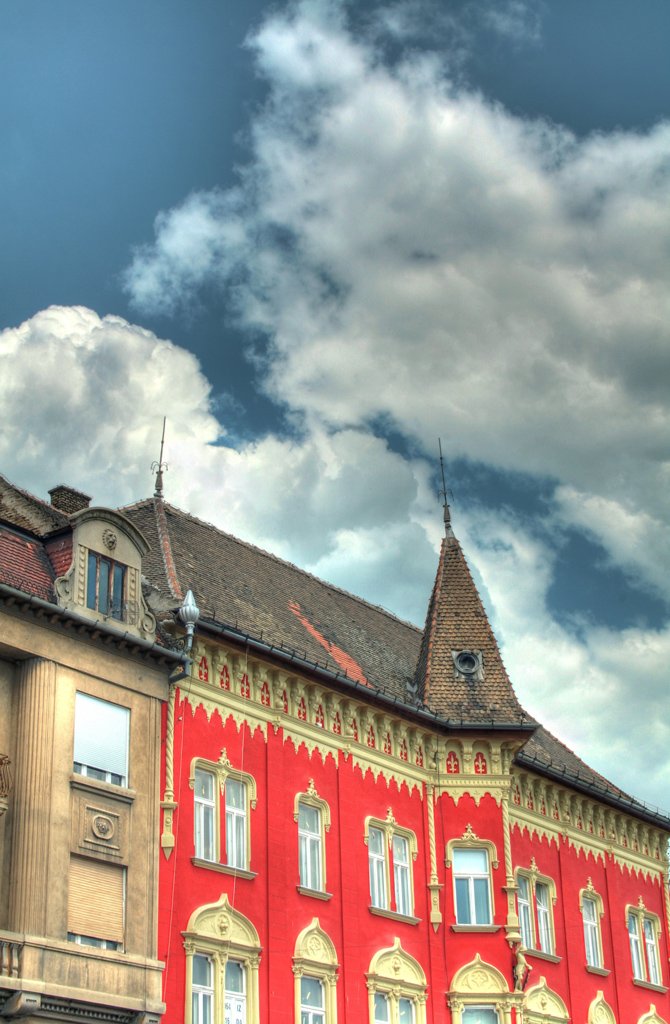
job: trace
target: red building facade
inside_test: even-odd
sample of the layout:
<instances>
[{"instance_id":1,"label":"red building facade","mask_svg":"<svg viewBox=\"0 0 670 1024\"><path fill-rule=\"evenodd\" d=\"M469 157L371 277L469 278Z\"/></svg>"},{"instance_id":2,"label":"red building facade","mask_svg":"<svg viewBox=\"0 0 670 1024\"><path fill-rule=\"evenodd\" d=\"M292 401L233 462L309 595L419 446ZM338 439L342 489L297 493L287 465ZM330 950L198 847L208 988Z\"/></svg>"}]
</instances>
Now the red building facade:
<instances>
[{"instance_id":1,"label":"red building facade","mask_svg":"<svg viewBox=\"0 0 670 1024\"><path fill-rule=\"evenodd\" d=\"M447 525L424 635L385 613L153 500L124 511L163 552L164 575L158 585L176 601L192 586L201 610L190 676L173 687L166 712L159 957L165 961L166 1021L193 1024L332 1024L347 1021L375 1024L500 1024L573 1021L582 1024L657 1024L670 1019L668 976L667 819L618 791L524 713L519 706L458 542Z\"/></svg>"}]
</instances>

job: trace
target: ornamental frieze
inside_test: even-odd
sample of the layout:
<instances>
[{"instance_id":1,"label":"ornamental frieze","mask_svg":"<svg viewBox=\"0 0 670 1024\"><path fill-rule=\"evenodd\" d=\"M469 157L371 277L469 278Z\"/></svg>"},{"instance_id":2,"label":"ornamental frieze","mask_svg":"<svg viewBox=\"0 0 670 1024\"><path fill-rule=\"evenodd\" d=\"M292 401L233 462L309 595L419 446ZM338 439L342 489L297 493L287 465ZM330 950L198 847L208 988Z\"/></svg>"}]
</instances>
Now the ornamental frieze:
<instances>
[{"instance_id":1,"label":"ornamental frieze","mask_svg":"<svg viewBox=\"0 0 670 1024\"><path fill-rule=\"evenodd\" d=\"M293 743L297 751L303 744L310 756L317 752L323 761L329 754L337 759L339 752L363 772L370 771L376 780L380 775L388 782L405 783L411 791L429 781L436 784L436 795L447 794L457 803L464 794L470 794L478 805L483 795L492 795L500 806L508 787L509 771L517 744L475 738L471 740L452 740L299 676L221 647L213 647L199 640L194 644L189 702L203 707L209 719L217 710L224 721L231 717L239 728L245 721L254 732L258 728L266 739L268 727L277 732L281 726L284 741Z\"/></svg>"},{"instance_id":2,"label":"ornamental frieze","mask_svg":"<svg viewBox=\"0 0 670 1024\"><path fill-rule=\"evenodd\" d=\"M606 853L612 855L615 861L634 872L655 876L663 873L666 867L665 846L665 834L653 826L541 777L514 767L512 771L510 802L510 824L528 832L530 836L544 837L557 845L561 837L575 848L604 861Z\"/></svg>"}]
</instances>

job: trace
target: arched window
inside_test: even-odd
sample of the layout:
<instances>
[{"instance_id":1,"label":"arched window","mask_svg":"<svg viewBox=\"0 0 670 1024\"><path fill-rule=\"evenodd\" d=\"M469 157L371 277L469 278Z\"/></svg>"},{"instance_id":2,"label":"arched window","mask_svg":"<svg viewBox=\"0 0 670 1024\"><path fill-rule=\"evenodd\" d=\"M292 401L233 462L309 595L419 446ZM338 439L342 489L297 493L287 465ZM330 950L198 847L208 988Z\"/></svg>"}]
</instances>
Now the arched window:
<instances>
[{"instance_id":1,"label":"arched window","mask_svg":"<svg viewBox=\"0 0 670 1024\"><path fill-rule=\"evenodd\" d=\"M301 931L296 941L293 960L293 970L295 981L295 1020L305 1024L337 1024L337 1000L336 995L337 973L339 968L334 944L320 926L318 918L313 918L311 924Z\"/></svg>"},{"instance_id":2,"label":"arched window","mask_svg":"<svg viewBox=\"0 0 670 1024\"><path fill-rule=\"evenodd\" d=\"M525 992L524 1003L524 1014L523 1019L526 1024L568 1024L570 1018L567 1008L560 996L549 988L544 977L540 977L538 984L534 985Z\"/></svg>"},{"instance_id":3,"label":"arched window","mask_svg":"<svg viewBox=\"0 0 670 1024\"><path fill-rule=\"evenodd\" d=\"M401 948L400 939L396 937L393 946L379 951L372 958L367 976L367 984L369 996L369 1024L426 1024L426 982L425 973L417 961Z\"/></svg>"},{"instance_id":4,"label":"arched window","mask_svg":"<svg viewBox=\"0 0 670 1024\"><path fill-rule=\"evenodd\" d=\"M259 1017L258 988L258 972L261 949L257 931L248 919L230 906L227 895L223 893L218 902L200 907L191 916L185 933L186 971L186 987L185 1024L209 1024L229 1018L244 1024L257 1024Z\"/></svg>"},{"instance_id":5,"label":"arched window","mask_svg":"<svg viewBox=\"0 0 670 1024\"><path fill-rule=\"evenodd\" d=\"M458 970L453 977L447 997L452 1016L452 1024L511 1024L512 1008L520 1009L523 997L521 993L510 992L506 979L498 969L485 961L477 954L474 959Z\"/></svg>"},{"instance_id":6,"label":"arched window","mask_svg":"<svg viewBox=\"0 0 670 1024\"><path fill-rule=\"evenodd\" d=\"M587 1020L587 1024L617 1024L614 1012L605 999L602 990L599 990L594 1000L590 1003Z\"/></svg>"}]
</instances>

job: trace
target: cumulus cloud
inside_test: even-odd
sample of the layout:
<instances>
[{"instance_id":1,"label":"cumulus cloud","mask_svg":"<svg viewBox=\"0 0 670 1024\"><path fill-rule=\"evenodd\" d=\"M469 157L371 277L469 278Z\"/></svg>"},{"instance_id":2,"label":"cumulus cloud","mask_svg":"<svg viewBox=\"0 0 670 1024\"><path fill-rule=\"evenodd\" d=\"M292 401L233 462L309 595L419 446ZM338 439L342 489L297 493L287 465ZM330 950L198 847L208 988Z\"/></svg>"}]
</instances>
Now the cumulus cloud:
<instances>
[{"instance_id":1,"label":"cumulus cloud","mask_svg":"<svg viewBox=\"0 0 670 1024\"><path fill-rule=\"evenodd\" d=\"M667 666L670 655L670 629L631 628L619 631L589 625L577 636L556 623L547 606L547 591L552 577L555 552L513 516L496 514L479 507L458 518L457 529L474 563L476 576L502 647L504 659L522 704L597 770L624 789L667 809L670 783L670 763L666 755L670 745L670 722L657 711L667 701Z\"/></svg>"},{"instance_id":2,"label":"cumulus cloud","mask_svg":"<svg viewBox=\"0 0 670 1024\"><path fill-rule=\"evenodd\" d=\"M618 503L654 549L667 552L668 468L670 349L667 282L670 271L670 126L662 124L645 134L617 133L578 140L561 127L522 119L449 80L436 56L408 49L403 58L386 64L371 36L351 34L342 5L305 0L267 19L252 41L259 72L269 84L269 100L251 124L253 157L232 193L199 193L157 219L155 241L139 251L127 272L127 287L139 309L173 309L194 300L205 282L227 288L239 325L264 333L269 343L263 383L270 396L327 430L364 429L379 418L428 451L441 434L450 453L498 467L553 478L582 498L579 506L559 491L560 514L585 522L617 561L624 556L621 543L606 523L611 502ZM635 544L627 545L625 567L667 594L669 578ZM478 4L479 15L520 23L537 8L513 2L503 5ZM400 37L402 5L389 10Z\"/></svg>"},{"instance_id":3,"label":"cumulus cloud","mask_svg":"<svg viewBox=\"0 0 670 1024\"><path fill-rule=\"evenodd\" d=\"M90 492L98 504L121 505L152 493L151 464L157 459L163 415L167 416L165 493L174 504L350 588L359 583L370 599L420 623L423 619L428 581L434 569L434 545L420 524L434 500L428 485L428 468L421 460L409 461L392 452L384 441L360 430L312 430L301 438L282 440L270 435L235 449L225 443L225 428L211 412L210 387L194 355L117 316L102 317L83 307L50 307L16 328L0 331L0 355L6 368L0 380L0 465L5 475L38 494L61 481ZM359 575L349 576L354 565Z\"/></svg>"},{"instance_id":4,"label":"cumulus cloud","mask_svg":"<svg viewBox=\"0 0 670 1024\"><path fill-rule=\"evenodd\" d=\"M316 423L299 438L282 439L269 435L236 449L226 444L225 426L212 413L209 384L192 354L117 316L100 317L89 309L51 307L17 328L0 331L0 351L6 371L0 379L0 466L9 478L45 497L46 487L64 481L93 494L95 503L117 505L146 497L154 489L150 465L157 456L163 414L168 416L165 485L168 501L297 563L331 581L422 625L434 574L441 529L427 463L395 454L383 440L360 428L327 429ZM662 805L670 778L667 756L670 726L659 718L650 730L650 713L664 698L670 635L669 631L632 629L619 633L587 626L577 638L554 621L546 603L557 551L548 541L557 511L549 511L544 531L510 513L475 507L454 510L455 524L502 643L503 655L522 703L603 773L630 790ZM619 534L621 521L608 509L613 531ZM580 496L563 489L562 501L580 501ZM581 505L586 527L590 508Z\"/></svg>"}]
</instances>

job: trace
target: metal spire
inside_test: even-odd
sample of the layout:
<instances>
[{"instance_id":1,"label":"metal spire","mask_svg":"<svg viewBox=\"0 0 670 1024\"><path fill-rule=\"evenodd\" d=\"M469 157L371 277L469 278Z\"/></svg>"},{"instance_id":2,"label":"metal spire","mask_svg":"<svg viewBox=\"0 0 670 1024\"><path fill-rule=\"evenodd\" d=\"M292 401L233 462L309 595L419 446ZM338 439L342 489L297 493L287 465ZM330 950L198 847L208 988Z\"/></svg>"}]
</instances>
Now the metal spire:
<instances>
[{"instance_id":1,"label":"metal spire","mask_svg":"<svg viewBox=\"0 0 670 1024\"><path fill-rule=\"evenodd\" d=\"M444 462L441 443L441 440L438 436L439 455L442 483L442 488L439 493L443 500L443 512L445 528L445 536L452 536L451 518L446 485Z\"/></svg>"},{"instance_id":2,"label":"metal spire","mask_svg":"<svg viewBox=\"0 0 670 1024\"><path fill-rule=\"evenodd\" d=\"M160 449L160 454L158 462L154 461L151 466L151 470L156 472L156 478L154 496L162 499L163 495L163 470L168 471L168 464L163 461L163 455L166 424L166 417L164 417L163 422L162 435Z\"/></svg>"}]
</instances>

